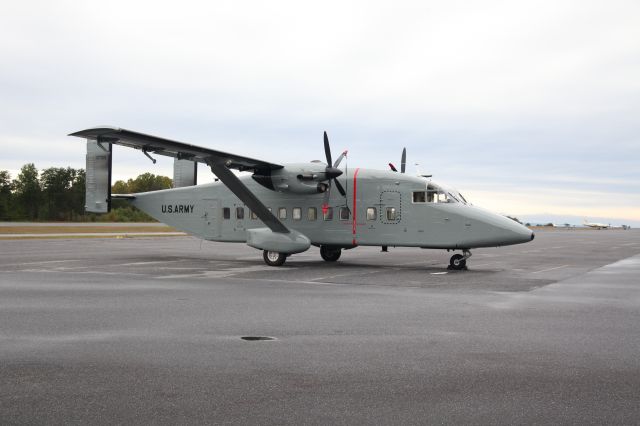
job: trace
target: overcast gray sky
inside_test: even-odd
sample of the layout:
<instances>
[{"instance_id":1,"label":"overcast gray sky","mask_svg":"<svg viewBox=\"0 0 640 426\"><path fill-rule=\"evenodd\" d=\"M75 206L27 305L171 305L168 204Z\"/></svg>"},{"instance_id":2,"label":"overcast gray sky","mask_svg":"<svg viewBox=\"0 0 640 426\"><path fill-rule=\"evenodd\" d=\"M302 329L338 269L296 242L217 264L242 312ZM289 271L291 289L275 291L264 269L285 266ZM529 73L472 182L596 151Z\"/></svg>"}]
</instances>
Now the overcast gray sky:
<instances>
[{"instance_id":1,"label":"overcast gray sky","mask_svg":"<svg viewBox=\"0 0 640 426\"><path fill-rule=\"evenodd\" d=\"M2 1L0 17L0 169L9 169L14 177L23 163L34 162L40 169L53 166L85 167L83 141L65 134L104 123L275 162L296 162L323 158L322 131L328 130L334 152L349 149L349 166L384 168L389 161L398 163L402 147L407 146L409 164L420 163L420 170L458 188L476 204L504 213L573 215L640 223L640 1L534 1L436 2L426 1L360 2L240 1ZM153 166L141 153L116 146L114 160L115 178L125 179L146 171L171 176L171 162L167 159Z\"/></svg>"}]
</instances>

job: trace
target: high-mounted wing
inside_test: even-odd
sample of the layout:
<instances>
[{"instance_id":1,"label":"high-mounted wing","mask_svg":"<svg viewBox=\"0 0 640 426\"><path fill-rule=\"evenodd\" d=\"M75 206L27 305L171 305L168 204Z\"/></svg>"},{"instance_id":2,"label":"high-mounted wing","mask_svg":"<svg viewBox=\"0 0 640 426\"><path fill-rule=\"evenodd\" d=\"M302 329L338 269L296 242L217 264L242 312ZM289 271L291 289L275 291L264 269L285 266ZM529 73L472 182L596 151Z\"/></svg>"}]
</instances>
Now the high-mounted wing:
<instances>
[{"instance_id":1,"label":"high-mounted wing","mask_svg":"<svg viewBox=\"0 0 640 426\"><path fill-rule=\"evenodd\" d=\"M96 127L72 133L68 136L75 136L100 142L117 144L141 150L146 153L152 153L209 164L210 160L213 158L224 163L226 167L243 171L277 170L284 167L281 165L267 162L185 143L162 138L115 127Z\"/></svg>"},{"instance_id":2,"label":"high-mounted wing","mask_svg":"<svg viewBox=\"0 0 640 426\"><path fill-rule=\"evenodd\" d=\"M152 153L204 163L208 165L214 174L274 232L285 234L290 233L289 229L277 218L268 209L229 169L236 169L240 171L252 171L259 174L267 174L266 171L281 169L284 166L259 160L162 138L115 127L97 127L76 132L69 135L97 141L99 143L108 143L120 145L142 150L145 154Z\"/></svg>"}]
</instances>

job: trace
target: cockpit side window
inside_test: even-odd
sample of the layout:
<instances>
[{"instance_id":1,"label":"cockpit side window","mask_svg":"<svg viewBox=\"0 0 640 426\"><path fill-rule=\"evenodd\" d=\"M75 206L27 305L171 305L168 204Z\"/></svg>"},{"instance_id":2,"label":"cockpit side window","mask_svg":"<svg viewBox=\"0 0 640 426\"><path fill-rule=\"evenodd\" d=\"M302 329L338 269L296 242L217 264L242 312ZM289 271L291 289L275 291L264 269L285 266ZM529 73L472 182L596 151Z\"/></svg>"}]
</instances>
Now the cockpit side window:
<instances>
[{"instance_id":1,"label":"cockpit side window","mask_svg":"<svg viewBox=\"0 0 640 426\"><path fill-rule=\"evenodd\" d=\"M425 203L426 201L426 192L424 191L414 191L413 194L413 203Z\"/></svg>"}]
</instances>

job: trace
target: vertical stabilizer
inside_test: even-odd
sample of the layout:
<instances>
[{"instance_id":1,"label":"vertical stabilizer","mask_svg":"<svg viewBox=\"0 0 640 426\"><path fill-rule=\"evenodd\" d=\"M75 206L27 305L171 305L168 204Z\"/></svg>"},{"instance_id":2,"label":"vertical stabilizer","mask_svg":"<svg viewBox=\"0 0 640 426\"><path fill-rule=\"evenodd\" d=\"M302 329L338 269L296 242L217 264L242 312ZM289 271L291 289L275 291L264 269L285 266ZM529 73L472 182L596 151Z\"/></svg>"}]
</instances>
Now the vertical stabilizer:
<instances>
[{"instance_id":1,"label":"vertical stabilizer","mask_svg":"<svg viewBox=\"0 0 640 426\"><path fill-rule=\"evenodd\" d=\"M197 183L197 163L193 161L189 160L174 158L174 166L173 187L177 188L196 185Z\"/></svg>"},{"instance_id":2,"label":"vertical stabilizer","mask_svg":"<svg viewBox=\"0 0 640 426\"><path fill-rule=\"evenodd\" d=\"M85 209L87 212L100 213L105 213L110 211L111 203L111 191L112 157L112 144L107 142L99 142L91 140L87 140L86 171L86 188Z\"/></svg>"}]
</instances>

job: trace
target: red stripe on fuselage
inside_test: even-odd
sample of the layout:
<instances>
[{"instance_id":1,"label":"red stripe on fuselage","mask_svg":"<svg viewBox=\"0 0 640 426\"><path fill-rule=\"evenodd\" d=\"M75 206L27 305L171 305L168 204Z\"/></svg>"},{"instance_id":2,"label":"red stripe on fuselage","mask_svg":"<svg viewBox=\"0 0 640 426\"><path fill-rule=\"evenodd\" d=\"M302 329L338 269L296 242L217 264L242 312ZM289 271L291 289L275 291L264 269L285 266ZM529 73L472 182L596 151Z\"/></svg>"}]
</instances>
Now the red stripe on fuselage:
<instances>
[{"instance_id":1,"label":"red stripe on fuselage","mask_svg":"<svg viewBox=\"0 0 640 426\"><path fill-rule=\"evenodd\" d=\"M357 195L357 175L360 168L356 168L353 179L353 202L352 221L353 219L352 226L352 232L353 236L352 243L355 247L356 243L357 219L357 203L356 199Z\"/></svg>"}]
</instances>

